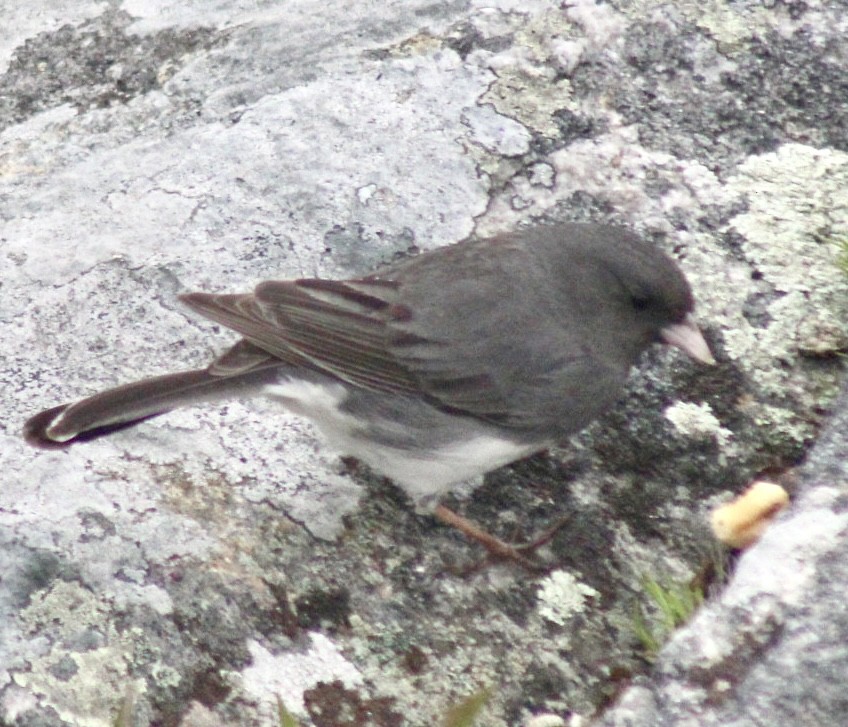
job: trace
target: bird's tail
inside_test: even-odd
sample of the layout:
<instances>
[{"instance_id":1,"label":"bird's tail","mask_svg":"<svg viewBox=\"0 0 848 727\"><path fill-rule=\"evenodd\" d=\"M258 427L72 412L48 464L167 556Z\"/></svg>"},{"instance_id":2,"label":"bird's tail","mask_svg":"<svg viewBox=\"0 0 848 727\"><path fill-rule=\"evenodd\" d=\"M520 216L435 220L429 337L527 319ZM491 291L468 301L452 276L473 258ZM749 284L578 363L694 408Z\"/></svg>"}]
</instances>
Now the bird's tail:
<instances>
[{"instance_id":1,"label":"bird's tail","mask_svg":"<svg viewBox=\"0 0 848 727\"><path fill-rule=\"evenodd\" d=\"M99 393L75 403L53 407L37 414L27 421L23 429L24 438L30 445L47 449L67 447L74 443L94 439L131 426L180 406L238 396L248 389L272 381L275 375L271 367L238 375L222 376L205 369L193 370L160 376L121 386Z\"/></svg>"}]
</instances>

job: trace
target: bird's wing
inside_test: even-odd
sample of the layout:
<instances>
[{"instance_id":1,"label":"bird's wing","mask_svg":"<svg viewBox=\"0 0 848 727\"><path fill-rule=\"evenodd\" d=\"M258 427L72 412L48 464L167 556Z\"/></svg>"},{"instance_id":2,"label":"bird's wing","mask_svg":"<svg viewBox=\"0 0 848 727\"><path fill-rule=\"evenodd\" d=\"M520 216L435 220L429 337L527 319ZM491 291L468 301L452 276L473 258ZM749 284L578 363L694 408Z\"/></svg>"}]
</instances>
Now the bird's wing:
<instances>
[{"instance_id":1,"label":"bird's wing","mask_svg":"<svg viewBox=\"0 0 848 727\"><path fill-rule=\"evenodd\" d=\"M386 347L386 320L391 318L390 302L386 298L396 286L392 283L374 282L366 284L355 281L306 280L270 281L259 284L252 295L220 295L194 293L182 296L182 300L197 312L242 334L252 346L239 348L239 344L212 365L222 373L262 364L260 350L288 364L322 372L356 385L376 390L407 394L417 393L419 388L414 378Z\"/></svg>"}]
</instances>

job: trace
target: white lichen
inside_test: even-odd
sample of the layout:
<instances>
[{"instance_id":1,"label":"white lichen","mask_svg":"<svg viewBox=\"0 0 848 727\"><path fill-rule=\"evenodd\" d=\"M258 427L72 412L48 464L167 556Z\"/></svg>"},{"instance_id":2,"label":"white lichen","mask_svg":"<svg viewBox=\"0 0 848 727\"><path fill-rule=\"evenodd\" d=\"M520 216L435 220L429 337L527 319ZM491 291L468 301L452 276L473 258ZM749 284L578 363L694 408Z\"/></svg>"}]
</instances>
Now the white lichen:
<instances>
[{"instance_id":1,"label":"white lichen","mask_svg":"<svg viewBox=\"0 0 848 727\"><path fill-rule=\"evenodd\" d=\"M354 666L346 660L337 647L322 633L310 633L310 648L303 653L286 653L274 654L256 641L248 642L248 648L251 654L251 663L242 674L244 690L263 704L273 705L278 695L289 710L299 714L306 714L303 693L320 682L328 683L339 680L348 688L362 684L362 677Z\"/></svg>"},{"instance_id":2,"label":"white lichen","mask_svg":"<svg viewBox=\"0 0 848 727\"><path fill-rule=\"evenodd\" d=\"M733 435L731 431L721 426L720 422L712 412L711 407L706 403L677 402L665 409L664 415L674 427L679 434L686 437L702 439L707 438L714 439L723 448Z\"/></svg>"},{"instance_id":3,"label":"white lichen","mask_svg":"<svg viewBox=\"0 0 848 727\"><path fill-rule=\"evenodd\" d=\"M539 612L543 618L555 624L563 626L576 614L584 609L587 599L597 597L601 594L593 588L579 581L570 573L563 570L557 570L543 580L538 595L540 603Z\"/></svg>"}]
</instances>

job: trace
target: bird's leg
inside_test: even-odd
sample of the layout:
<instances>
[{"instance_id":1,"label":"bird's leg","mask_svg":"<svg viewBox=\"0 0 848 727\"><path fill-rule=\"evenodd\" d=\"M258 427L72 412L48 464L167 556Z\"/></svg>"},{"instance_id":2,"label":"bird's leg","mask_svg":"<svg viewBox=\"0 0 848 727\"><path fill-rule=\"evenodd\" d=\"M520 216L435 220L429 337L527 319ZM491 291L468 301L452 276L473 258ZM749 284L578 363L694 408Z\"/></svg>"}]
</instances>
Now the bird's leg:
<instances>
[{"instance_id":1,"label":"bird's leg","mask_svg":"<svg viewBox=\"0 0 848 727\"><path fill-rule=\"evenodd\" d=\"M548 542L559 529L568 522L566 517L547 530L542 535L530 543L517 546L511 545L485 531L468 519L459 515L440 503L433 511L433 515L442 522L462 532L466 537L479 543L495 558L501 560L512 560L531 570L541 570L541 566L528 558L523 554L530 553Z\"/></svg>"}]
</instances>

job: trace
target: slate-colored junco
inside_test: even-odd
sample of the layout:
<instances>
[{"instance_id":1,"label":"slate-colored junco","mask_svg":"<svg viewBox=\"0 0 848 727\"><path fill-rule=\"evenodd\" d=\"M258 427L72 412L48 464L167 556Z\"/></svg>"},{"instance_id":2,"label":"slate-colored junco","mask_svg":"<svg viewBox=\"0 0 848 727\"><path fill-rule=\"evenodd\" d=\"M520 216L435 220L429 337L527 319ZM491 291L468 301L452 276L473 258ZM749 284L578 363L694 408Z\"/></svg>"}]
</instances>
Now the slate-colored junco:
<instances>
[{"instance_id":1,"label":"slate-colored junco","mask_svg":"<svg viewBox=\"0 0 848 727\"><path fill-rule=\"evenodd\" d=\"M240 295L188 294L181 299L195 311L240 333L244 338L204 369L168 374L115 388L74 403L43 411L26 422L23 435L30 444L45 448L63 447L113 432L179 406L229 397L261 395L276 399L293 412L311 419L337 451L360 459L401 486L418 505L477 537L437 501L454 484L542 450L584 427L617 400L631 366L652 342L663 342L677 346L699 361L712 362L711 352L691 317L694 304L690 287L674 261L627 230L604 225L562 224L456 244L392 265L363 278L342 281L315 279L262 282L252 293Z\"/></svg>"}]
</instances>

